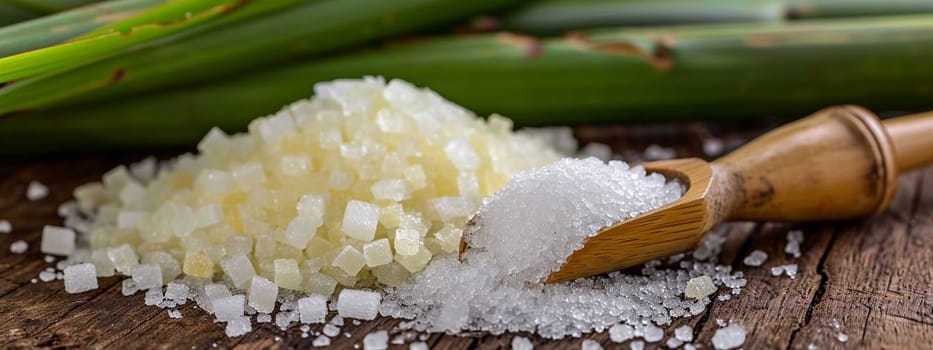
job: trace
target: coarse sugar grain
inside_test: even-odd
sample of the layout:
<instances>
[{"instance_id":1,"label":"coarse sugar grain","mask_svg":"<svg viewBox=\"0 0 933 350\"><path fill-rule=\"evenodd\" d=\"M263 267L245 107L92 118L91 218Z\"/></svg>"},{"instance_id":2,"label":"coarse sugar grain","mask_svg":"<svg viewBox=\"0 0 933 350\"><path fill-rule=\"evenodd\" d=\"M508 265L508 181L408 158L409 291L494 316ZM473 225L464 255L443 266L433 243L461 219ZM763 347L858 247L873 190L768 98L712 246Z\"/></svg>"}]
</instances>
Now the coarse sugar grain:
<instances>
[{"instance_id":1,"label":"coarse sugar grain","mask_svg":"<svg viewBox=\"0 0 933 350\"><path fill-rule=\"evenodd\" d=\"M12 232L12 225L10 221L4 219L0 219L0 234L6 234Z\"/></svg>"},{"instance_id":2,"label":"coarse sugar grain","mask_svg":"<svg viewBox=\"0 0 933 350\"><path fill-rule=\"evenodd\" d=\"M40 248L40 251L47 254L67 256L71 254L75 251L75 246L76 234L73 229L47 225L43 227L42 236L42 240Z\"/></svg>"},{"instance_id":3,"label":"coarse sugar grain","mask_svg":"<svg viewBox=\"0 0 933 350\"><path fill-rule=\"evenodd\" d=\"M758 250L754 250L747 256L743 260L743 264L755 267L760 266L767 260L768 256L764 251Z\"/></svg>"},{"instance_id":4,"label":"coarse sugar grain","mask_svg":"<svg viewBox=\"0 0 933 350\"><path fill-rule=\"evenodd\" d=\"M388 341L389 339L387 331L382 330L370 333L365 336L363 340L363 350L383 350L388 349Z\"/></svg>"},{"instance_id":5,"label":"coarse sugar grain","mask_svg":"<svg viewBox=\"0 0 933 350\"><path fill-rule=\"evenodd\" d=\"M317 347L323 347L330 346L331 344L331 339L325 335L321 335L312 340L312 346Z\"/></svg>"},{"instance_id":6,"label":"coarse sugar grain","mask_svg":"<svg viewBox=\"0 0 933 350\"><path fill-rule=\"evenodd\" d=\"M29 246L27 242L23 240L19 240L12 242L9 247L10 252L14 254L23 254L27 251Z\"/></svg>"},{"instance_id":7,"label":"coarse sugar grain","mask_svg":"<svg viewBox=\"0 0 933 350\"><path fill-rule=\"evenodd\" d=\"M252 324L250 318L246 316L239 316L228 321L225 330L226 335L229 337L238 337L244 335L252 330Z\"/></svg>"},{"instance_id":8,"label":"coarse sugar grain","mask_svg":"<svg viewBox=\"0 0 933 350\"><path fill-rule=\"evenodd\" d=\"M585 339L581 344L581 350L602 350L603 348L599 343L593 340L589 339Z\"/></svg>"},{"instance_id":9,"label":"coarse sugar grain","mask_svg":"<svg viewBox=\"0 0 933 350\"><path fill-rule=\"evenodd\" d=\"M324 323L327 313L327 299L319 295L310 295L312 296L305 297L298 300L298 309L301 323Z\"/></svg>"},{"instance_id":10,"label":"coarse sugar grain","mask_svg":"<svg viewBox=\"0 0 933 350\"><path fill-rule=\"evenodd\" d=\"M48 196L49 192L48 187L38 181L32 181L27 185L26 196L28 200L35 201L43 199Z\"/></svg>"},{"instance_id":11,"label":"coarse sugar grain","mask_svg":"<svg viewBox=\"0 0 933 350\"><path fill-rule=\"evenodd\" d=\"M529 338L518 336L514 336L511 342L511 350L531 350L534 348L533 344Z\"/></svg>"},{"instance_id":12,"label":"coarse sugar grain","mask_svg":"<svg viewBox=\"0 0 933 350\"><path fill-rule=\"evenodd\" d=\"M740 324L732 323L727 326L716 330L712 338L713 347L718 350L723 350L739 348L745 342L746 334L745 328Z\"/></svg>"}]
</instances>

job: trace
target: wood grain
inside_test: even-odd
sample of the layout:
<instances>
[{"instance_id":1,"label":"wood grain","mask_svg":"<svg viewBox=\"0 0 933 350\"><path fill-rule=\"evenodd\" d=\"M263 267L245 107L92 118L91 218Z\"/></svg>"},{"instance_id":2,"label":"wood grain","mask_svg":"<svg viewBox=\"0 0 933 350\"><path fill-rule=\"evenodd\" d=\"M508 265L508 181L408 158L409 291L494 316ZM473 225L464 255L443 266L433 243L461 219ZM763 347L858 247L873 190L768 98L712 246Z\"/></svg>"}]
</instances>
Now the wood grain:
<instances>
[{"instance_id":1,"label":"wood grain","mask_svg":"<svg viewBox=\"0 0 933 350\"><path fill-rule=\"evenodd\" d=\"M774 223L740 223L727 226L729 238L719 261L745 273L749 282L740 295L724 302L716 300L702 316L676 320L670 329L685 324L693 325L698 342L708 345L717 327L716 319L742 321L749 332L744 349L805 349L810 343L821 349L932 349L933 340L933 168L904 174L891 209L869 220L792 226ZM97 179L112 166L140 159L150 152L81 154L37 159L0 159L0 217L12 221L15 232L0 237L0 343L4 348L197 349L228 348L254 349L309 348L313 337L302 338L296 326L284 333L269 323L260 326L254 332L239 338L225 338L222 327L190 303L180 309L185 318L170 320L166 311L144 305L142 293L127 298L120 294L119 278L102 279L98 290L73 296L64 292L62 282L30 283L46 265L38 252L39 236L43 225L62 223L54 213L57 205L67 199L74 186ZM770 121L754 127L739 128L725 124L655 125L631 128L609 127L577 128L576 133L579 139L603 142L631 158L651 142L676 149L680 157L701 156L701 137L713 135L723 138L731 148L780 122ZM434 334L426 341L434 349L489 349L508 348L513 335L454 336ZM352 334L352 338L336 337L331 347L345 349L361 343L363 336L374 329L389 329L391 334L399 334L396 320L380 319L356 326L349 322L342 329ZM786 231L798 227L806 233L802 257L795 259L783 253ZM26 184L35 178L51 186L51 196L33 203L24 199ZM755 248L766 251L770 256L764 267L753 268L742 265L740 260ZM794 262L800 266L798 278L772 277L767 267ZM532 337L538 349L578 348L583 339L550 341ZM31 243L26 255L9 254L8 245L19 238ZM613 344L605 333L585 335L609 348L627 348L627 344ZM849 338L845 343L838 342L829 323L836 318ZM185 150L159 151L162 158ZM321 325L311 327L320 332Z\"/></svg>"}]
</instances>

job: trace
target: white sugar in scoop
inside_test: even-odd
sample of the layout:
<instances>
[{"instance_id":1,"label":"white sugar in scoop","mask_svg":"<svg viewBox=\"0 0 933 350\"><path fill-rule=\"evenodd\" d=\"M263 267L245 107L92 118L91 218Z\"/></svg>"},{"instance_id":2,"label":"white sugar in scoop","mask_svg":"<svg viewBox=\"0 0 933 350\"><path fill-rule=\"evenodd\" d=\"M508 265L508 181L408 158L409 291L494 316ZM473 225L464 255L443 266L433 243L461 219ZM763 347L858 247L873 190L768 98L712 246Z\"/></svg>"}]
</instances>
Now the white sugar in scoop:
<instances>
[{"instance_id":1,"label":"white sugar in scoop","mask_svg":"<svg viewBox=\"0 0 933 350\"><path fill-rule=\"evenodd\" d=\"M678 182L668 182L659 174L647 174L642 166L631 168L624 162L612 161L607 164L595 158L582 159L563 159L552 164L518 174L509 181L506 186L484 202L474 219L475 225L469 227L465 235L471 250L489 252L482 256L503 269L502 274L516 280L537 282L559 268L572 253L583 246L583 241L603 228L654 209L679 198L685 189Z\"/></svg>"}]
</instances>

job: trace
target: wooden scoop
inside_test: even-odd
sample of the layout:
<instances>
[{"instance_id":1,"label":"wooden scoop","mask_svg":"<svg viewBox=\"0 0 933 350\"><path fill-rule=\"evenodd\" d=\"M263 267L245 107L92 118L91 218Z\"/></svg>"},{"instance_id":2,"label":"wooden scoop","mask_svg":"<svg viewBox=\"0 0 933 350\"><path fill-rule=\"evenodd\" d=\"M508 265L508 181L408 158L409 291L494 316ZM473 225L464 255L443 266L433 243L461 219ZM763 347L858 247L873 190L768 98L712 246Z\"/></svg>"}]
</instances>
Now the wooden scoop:
<instances>
[{"instance_id":1,"label":"wooden scoop","mask_svg":"<svg viewBox=\"0 0 933 350\"><path fill-rule=\"evenodd\" d=\"M731 220L776 221L813 221L854 219L881 212L889 206L896 190L898 172L917 168L933 162L933 112L882 121L866 109L856 106L839 106L821 110L810 116L771 131L712 163L693 158L644 163L646 170L677 179L688 186L684 196L662 207L606 228L586 240L583 247L573 253L559 270L551 274L545 283L554 283L611 272L688 250L694 247L706 232L722 222ZM461 253L468 247L461 243Z\"/></svg>"}]
</instances>

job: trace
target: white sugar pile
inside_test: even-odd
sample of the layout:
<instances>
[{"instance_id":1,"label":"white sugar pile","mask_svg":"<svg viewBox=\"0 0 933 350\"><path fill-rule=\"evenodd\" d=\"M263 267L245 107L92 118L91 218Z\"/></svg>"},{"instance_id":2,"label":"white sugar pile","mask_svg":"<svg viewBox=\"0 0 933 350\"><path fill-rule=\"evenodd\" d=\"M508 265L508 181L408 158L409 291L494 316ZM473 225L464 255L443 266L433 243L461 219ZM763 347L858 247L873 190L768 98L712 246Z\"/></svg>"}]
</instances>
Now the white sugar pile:
<instances>
[{"instance_id":1,"label":"white sugar pile","mask_svg":"<svg viewBox=\"0 0 933 350\"><path fill-rule=\"evenodd\" d=\"M669 324L673 318L700 314L711 300L705 297L698 300L683 300L688 279L703 275L711 276L713 283L739 289L745 282L740 273L732 275L729 267L684 259L683 255L672 258L679 268L660 269L661 261L648 263L640 275L617 273L560 284L543 285L537 282L558 267L588 237L607 225L630 218L679 198L683 190L680 184L668 183L660 175L646 175L643 167L630 168L620 161L606 164L594 159L567 160L519 174L485 203L477 216L475 228L468 237L471 246L462 265L453 255L435 260L424 271L397 288L388 290L380 311L384 315L415 320L413 327L418 330L456 332L466 330L476 330L499 334L509 331L530 331L548 338L560 338L607 329L621 322L633 326L632 335L659 341L664 332L650 324ZM715 235L704 243L705 257L714 256L722 239Z\"/></svg>"}]
</instances>

